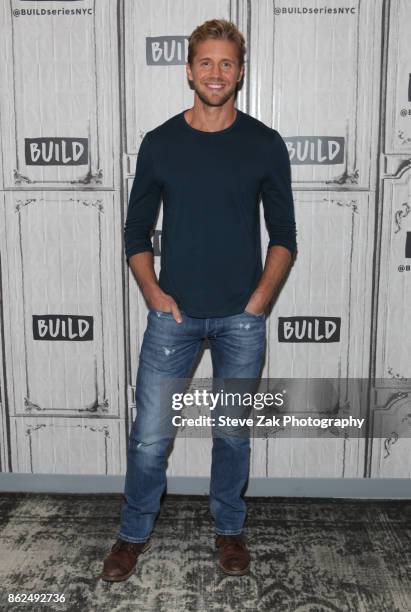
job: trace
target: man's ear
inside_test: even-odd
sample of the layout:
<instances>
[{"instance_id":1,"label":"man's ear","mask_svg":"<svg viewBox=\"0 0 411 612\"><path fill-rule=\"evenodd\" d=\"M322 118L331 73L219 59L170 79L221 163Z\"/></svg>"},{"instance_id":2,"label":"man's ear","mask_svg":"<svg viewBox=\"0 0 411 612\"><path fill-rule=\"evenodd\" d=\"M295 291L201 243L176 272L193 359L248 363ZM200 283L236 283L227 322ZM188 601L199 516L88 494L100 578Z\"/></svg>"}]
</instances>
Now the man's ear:
<instances>
[{"instance_id":1,"label":"man's ear","mask_svg":"<svg viewBox=\"0 0 411 612\"><path fill-rule=\"evenodd\" d=\"M189 81L192 81L193 79L190 64L188 63L186 63L186 70L187 76Z\"/></svg>"},{"instance_id":2,"label":"man's ear","mask_svg":"<svg viewBox=\"0 0 411 612\"><path fill-rule=\"evenodd\" d=\"M240 82L243 77L244 73L244 64L243 64L240 70L240 75L237 82Z\"/></svg>"}]
</instances>

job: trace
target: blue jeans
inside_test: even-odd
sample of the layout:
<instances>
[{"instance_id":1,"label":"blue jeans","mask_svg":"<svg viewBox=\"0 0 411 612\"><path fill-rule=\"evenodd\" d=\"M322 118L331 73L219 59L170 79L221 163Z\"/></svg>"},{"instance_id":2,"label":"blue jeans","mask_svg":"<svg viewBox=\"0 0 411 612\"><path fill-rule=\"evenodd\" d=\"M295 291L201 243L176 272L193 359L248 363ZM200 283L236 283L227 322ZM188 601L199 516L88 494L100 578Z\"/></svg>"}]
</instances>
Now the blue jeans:
<instances>
[{"instance_id":1,"label":"blue jeans","mask_svg":"<svg viewBox=\"0 0 411 612\"><path fill-rule=\"evenodd\" d=\"M165 410L161 400L161 382L164 378L179 379L188 378L205 338L208 338L213 366L213 378L231 378L258 379L263 361L266 340L265 315L257 315L246 312L226 317L194 318L181 311L183 322L178 324L170 313L151 309L148 314L148 322L141 348L136 385L136 403L137 413L129 437L124 497L121 510L121 522L118 537L131 542L143 542L148 539L160 508L160 499L166 487L166 473L167 451L174 437L165 434L164 421L171 421L173 411L171 406ZM209 504L216 534L241 534L246 516L246 504L242 497L248 478L249 468L250 442L249 435L215 434L213 429L212 461Z\"/></svg>"}]
</instances>

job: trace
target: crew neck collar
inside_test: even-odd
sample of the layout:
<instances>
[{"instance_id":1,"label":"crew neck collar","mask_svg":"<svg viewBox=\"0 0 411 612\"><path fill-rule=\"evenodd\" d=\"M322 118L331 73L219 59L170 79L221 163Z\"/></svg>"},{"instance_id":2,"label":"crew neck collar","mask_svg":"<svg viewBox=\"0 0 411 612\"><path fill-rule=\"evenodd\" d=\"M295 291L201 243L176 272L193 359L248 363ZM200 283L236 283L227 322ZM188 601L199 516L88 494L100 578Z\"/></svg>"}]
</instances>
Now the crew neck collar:
<instances>
[{"instance_id":1,"label":"crew neck collar","mask_svg":"<svg viewBox=\"0 0 411 612\"><path fill-rule=\"evenodd\" d=\"M185 109L181 114L182 121L185 127L192 132L197 134L204 135L210 135L212 136L226 133L234 128L239 122L241 111L236 108L236 116L232 124L225 128L221 130L213 131L208 131L200 130L191 126L187 121L185 117L185 112L190 109Z\"/></svg>"}]
</instances>

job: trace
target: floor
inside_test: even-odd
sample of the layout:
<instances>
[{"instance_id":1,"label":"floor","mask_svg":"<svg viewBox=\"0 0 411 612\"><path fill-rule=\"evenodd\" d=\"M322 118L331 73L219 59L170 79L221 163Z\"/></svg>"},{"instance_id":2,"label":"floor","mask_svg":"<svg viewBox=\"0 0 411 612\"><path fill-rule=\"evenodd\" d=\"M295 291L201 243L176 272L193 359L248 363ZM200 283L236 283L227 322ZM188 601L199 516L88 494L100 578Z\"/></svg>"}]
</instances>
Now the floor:
<instances>
[{"instance_id":1,"label":"floor","mask_svg":"<svg viewBox=\"0 0 411 612\"><path fill-rule=\"evenodd\" d=\"M78 495L1 493L0 498L0 610L48 610L181 612L186 611L216 612L253 611L282 612L403 612L411 610L411 501L372 501L288 498L247 498L248 512L246 531L253 560L250 574L242 577L227 576L217 567L213 528L206 496L165 496L152 538L152 547L139 560L134 574L124 583L106 583L99 579L103 558L115 540L122 495ZM64 595L64 601L45 603L10 603L7 597L23 593Z\"/></svg>"}]
</instances>

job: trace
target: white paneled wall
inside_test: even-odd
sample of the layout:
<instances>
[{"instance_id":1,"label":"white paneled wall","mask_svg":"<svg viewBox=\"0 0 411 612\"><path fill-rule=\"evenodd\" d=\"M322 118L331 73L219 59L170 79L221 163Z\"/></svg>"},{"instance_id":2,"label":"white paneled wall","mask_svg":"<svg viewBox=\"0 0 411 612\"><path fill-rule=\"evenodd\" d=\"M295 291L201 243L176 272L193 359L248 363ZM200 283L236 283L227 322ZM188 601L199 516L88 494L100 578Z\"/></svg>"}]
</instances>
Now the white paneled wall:
<instances>
[{"instance_id":1,"label":"white paneled wall","mask_svg":"<svg viewBox=\"0 0 411 612\"><path fill-rule=\"evenodd\" d=\"M236 106L281 132L290 152L297 227L298 257L267 319L267 348L263 378L357 378L366 381L365 413L369 421L368 438L291 438L288 431L253 441L251 477L411 477L411 441L403 435L404 423L411 420L411 328L407 307L411 302L411 255L405 252L406 240L411 246L411 3L407 0L340 0L326 4L336 11L324 14L320 1L226 0L82 0L68 3L73 13L61 15L61 3L0 0L1 35L5 59L1 73L0 238L1 275L0 328L0 471L79 474L124 474L129 426L137 411L134 394L139 353L147 318L147 305L126 262L123 249L123 227L140 144L145 133L193 104L184 66L189 33L201 22L216 17L232 19L246 36L246 73ZM281 342L278 335L282 317L335 317L341 322L339 342ZM177 438L167 473L178 476L209 475L211 439ZM194 375L203 379L213 375L207 344ZM156 273L160 266L162 210L160 206L154 237ZM266 252L269 237L262 222L262 253ZM339 402L348 401L342 384Z\"/></svg>"}]
</instances>

